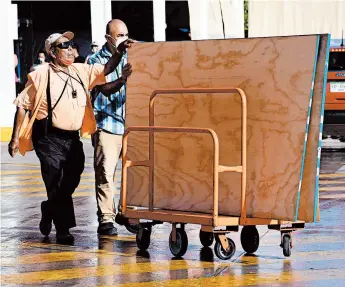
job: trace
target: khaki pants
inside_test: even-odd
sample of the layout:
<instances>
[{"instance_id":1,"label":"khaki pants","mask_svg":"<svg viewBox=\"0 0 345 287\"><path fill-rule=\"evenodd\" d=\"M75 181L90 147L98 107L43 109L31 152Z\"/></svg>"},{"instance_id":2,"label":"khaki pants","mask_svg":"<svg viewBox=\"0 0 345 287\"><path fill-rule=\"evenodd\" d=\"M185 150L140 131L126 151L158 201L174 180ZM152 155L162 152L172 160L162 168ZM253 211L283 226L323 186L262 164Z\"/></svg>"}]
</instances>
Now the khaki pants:
<instances>
[{"instance_id":1,"label":"khaki pants","mask_svg":"<svg viewBox=\"0 0 345 287\"><path fill-rule=\"evenodd\" d=\"M99 223L114 222L115 214L115 210L113 198L114 192L114 174L116 170L116 166L120 156L122 148L122 135L114 135L101 130L98 130L92 137L92 141L94 148L94 163L95 175L97 208L98 208L97 214Z\"/></svg>"}]
</instances>

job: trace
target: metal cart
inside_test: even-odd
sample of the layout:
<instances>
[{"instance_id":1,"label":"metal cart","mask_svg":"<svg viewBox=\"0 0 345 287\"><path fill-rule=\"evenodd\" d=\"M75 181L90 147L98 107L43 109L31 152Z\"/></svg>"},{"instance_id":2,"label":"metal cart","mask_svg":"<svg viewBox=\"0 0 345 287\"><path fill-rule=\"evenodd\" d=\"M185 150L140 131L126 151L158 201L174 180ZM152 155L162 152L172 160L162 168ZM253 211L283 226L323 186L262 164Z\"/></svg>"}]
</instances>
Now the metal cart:
<instances>
[{"instance_id":1,"label":"metal cart","mask_svg":"<svg viewBox=\"0 0 345 287\"><path fill-rule=\"evenodd\" d=\"M281 231L281 245L285 256L290 256L292 245L292 231L304 228L304 222L290 222L272 219L250 218L246 217L246 179L247 157L247 102L245 92L239 88L184 88L182 89L173 89L155 90L150 97L149 108L149 126L132 126L127 128L124 134L123 143L122 165L121 210L119 216L139 224L139 230L136 236L136 242L139 250L145 250L149 247L152 227L157 224L168 222L172 224L172 229L169 239L169 245L171 253L178 258L186 253L188 245L188 239L185 229L186 224L197 224L201 225L199 236L202 245L206 247L211 246L215 238L214 250L217 257L224 260L230 259L234 255L236 248L234 241L226 236L229 232L238 232L239 226L243 226L240 237L243 249L248 253L253 253L258 249L260 239L256 225L267 225L269 229ZM213 214L208 214L158 209L154 207L154 133L202 133L209 134L213 140ZM242 107L242 153L240 166L224 166L219 164L219 142L217 134L212 129L204 128L174 127L162 127L154 125L154 103L156 96L164 94L203 94L206 93L220 93L224 94L235 93L240 94ZM241 212L239 217L219 215L218 206L218 177L220 172L234 172L241 173ZM149 203L148 208L127 208L127 169L134 166L143 166L149 168ZM139 131L149 132L149 159L144 161L132 161L127 157L128 139L130 133Z\"/></svg>"}]
</instances>

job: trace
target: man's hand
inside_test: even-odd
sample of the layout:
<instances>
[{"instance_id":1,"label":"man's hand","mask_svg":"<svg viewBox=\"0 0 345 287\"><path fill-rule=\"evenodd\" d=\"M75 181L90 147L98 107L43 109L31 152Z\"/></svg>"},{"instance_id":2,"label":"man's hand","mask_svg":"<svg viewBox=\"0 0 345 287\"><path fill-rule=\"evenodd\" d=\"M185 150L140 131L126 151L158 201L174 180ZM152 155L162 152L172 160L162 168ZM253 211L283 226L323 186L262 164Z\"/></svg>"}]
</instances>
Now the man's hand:
<instances>
[{"instance_id":1,"label":"man's hand","mask_svg":"<svg viewBox=\"0 0 345 287\"><path fill-rule=\"evenodd\" d=\"M117 48L117 53L116 51L105 65L104 72L105 77L106 76L110 74L110 73L114 71L114 70L119 64L123 56L123 54L130 46L131 48L131 44L135 42L135 41L131 39L127 39L127 40L119 44L119 45Z\"/></svg>"},{"instance_id":2,"label":"man's hand","mask_svg":"<svg viewBox=\"0 0 345 287\"><path fill-rule=\"evenodd\" d=\"M131 44L137 42L131 39L127 39L127 40L119 44L119 47L118 45L117 50L121 53L122 53L126 52L127 49L131 47Z\"/></svg>"},{"instance_id":3,"label":"man's hand","mask_svg":"<svg viewBox=\"0 0 345 287\"><path fill-rule=\"evenodd\" d=\"M14 157L17 152L18 152L19 148L19 139L17 138L12 138L10 142L9 143L8 147L8 151L12 158L13 157Z\"/></svg>"},{"instance_id":4,"label":"man's hand","mask_svg":"<svg viewBox=\"0 0 345 287\"><path fill-rule=\"evenodd\" d=\"M125 82L129 76L130 76L132 72L132 68L130 64L128 63L123 67L122 72L122 77Z\"/></svg>"}]
</instances>

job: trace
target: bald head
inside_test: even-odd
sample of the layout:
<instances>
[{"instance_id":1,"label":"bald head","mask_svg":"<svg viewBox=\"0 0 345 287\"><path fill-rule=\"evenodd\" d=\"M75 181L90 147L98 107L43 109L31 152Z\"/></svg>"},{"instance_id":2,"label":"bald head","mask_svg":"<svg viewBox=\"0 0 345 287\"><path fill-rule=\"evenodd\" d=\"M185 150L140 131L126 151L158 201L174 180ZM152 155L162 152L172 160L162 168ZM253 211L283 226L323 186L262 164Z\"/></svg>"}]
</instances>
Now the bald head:
<instances>
[{"instance_id":1,"label":"bald head","mask_svg":"<svg viewBox=\"0 0 345 287\"><path fill-rule=\"evenodd\" d=\"M126 24L121 20L117 19L113 19L107 23L106 29L106 33L114 38L118 37L119 33L120 34L124 36L128 34L128 30Z\"/></svg>"},{"instance_id":2,"label":"bald head","mask_svg":"<svg viewBox=\"0 0 345 287\"><path fill-rule=\"evenodd\" d=\"M122 21L118 19L114 19L114 20L109 21L106 27L106 35L105 37L107 41L107 47L110 52L114 53L116 50L118 45L122 42L128 39L128 30L126 24Z\"/></svg>"}]
</instances>

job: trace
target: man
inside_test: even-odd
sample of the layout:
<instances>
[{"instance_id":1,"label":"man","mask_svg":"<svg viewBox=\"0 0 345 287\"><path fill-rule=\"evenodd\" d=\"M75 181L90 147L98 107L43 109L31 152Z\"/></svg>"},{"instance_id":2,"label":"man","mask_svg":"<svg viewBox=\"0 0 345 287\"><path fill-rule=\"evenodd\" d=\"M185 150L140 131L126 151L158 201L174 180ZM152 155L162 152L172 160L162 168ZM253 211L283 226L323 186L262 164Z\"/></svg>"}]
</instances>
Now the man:
<instances>
[{"instance_id":1,"label":"man","mask_svg":"<svg viewBox=\"0 0 345 287\"><path fill-rule=\"evenodd\" d=\"M38 55L37 62L38 60L38 63L33 65L30 69L30 73L31 72L35 70L41 66L42 65L46 63L46 57L44 52L42 51L40 51Z\"/></svg>"},{"instance_id":2,"label":"man","mask_svg":"<svg viewBox=\"0 0 345 287\"><path fill-rule=\"evenodd\" d=\"M99 46L97 42L95 41L92 42L90 48L91 46L91 53L94 54L99 50Z\"/></svg>"},{"instance_id":3,"label":"man","mask_svg":"<svg viewBox=\"0 0 345 287\"><path fill-rule=\"evenodd\" d=\"M74 53L74 57L75 57L74 63L85 63L85 57L81 56L79 53L79 45L76 43L74 43L73 49Z\"/></svg>"},{"instance_id":4,"label":"man","mask_svg":"<svg viewBox=\"0 0 345 287\"><path fill-rule=\"evenodd\" d=\"M99 48L99 46L97 42L95 41L93 41L90 46L91 51L87 56L85 61L87 64L89 57L90 59L90 55L91 56L97 52L98 52Z\"/></svg>"},{"instance_id":5,"label":"man","mask_svg":"<svg viewBox=\"0 0 345 287\"><path fill-rule=\"evenodd\" d=\"M52 220L55 226L57 241L63 243L72 243L74 238L70 233L69 229L76 226L72 195L80 181L80 177L83 171L85 158L82 143L79 137L79 129L83 137L96 131L96 124L88 91L96 85L105 83L105 76L112 72L120 62L122 54L115 54L111 57L105 66L101 65L74 64L73 44L72 40L75 35L71 32L66 32L62 34L56 33L49 36L45 43L46 52L52 57L52 63L44 65L35 71L29 74L25 89L20 93L15 101L17 108L14 123L12 138L9 144L9 153L13 157L18 150L24 155L28 151L34 149L41 163L41 173L47 190L48 200L41 203L42 217L40 223L40 230L43 235L49 236L52 226ZM130 46L130 41L125 41L117 49L122 53ZM131 74L131 68L129 64L123 69L126 75ZM30 122L24 121L30 113Z\"/></svg>"},{"instance_id":6,"label":"man","mask_svg":"<svg viewBox=\"0 0 345 287\"><path fill-rule=\"evenodd\" d=\"M117 230L114 225L115 217L115 210L113 198L114 192L114 187L113 178L122 148L122 136L124 132L125 114L126 86L127 76L121 71L121 67L125 66L127 62L127 54L123 54L120 63L113 73L108 76L108 79L114 82L99 86L92 91L92 97L94 101L94 112L97 124L97 131L92 137L94 149L94 163L96 187L97 213L99 225L97 232L101 235L117 235ZM109 21L106 28L106 42L100 50L89 58L88 64L98 63L103 65L108 62L112 54L119 54L119 45L128 39L128 30L126 24L120 20L117 19Z\"/></svg>"}]
</instances>

